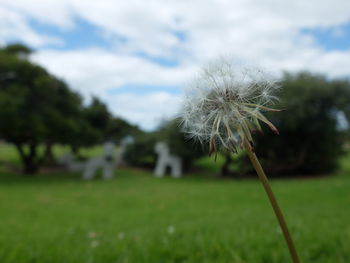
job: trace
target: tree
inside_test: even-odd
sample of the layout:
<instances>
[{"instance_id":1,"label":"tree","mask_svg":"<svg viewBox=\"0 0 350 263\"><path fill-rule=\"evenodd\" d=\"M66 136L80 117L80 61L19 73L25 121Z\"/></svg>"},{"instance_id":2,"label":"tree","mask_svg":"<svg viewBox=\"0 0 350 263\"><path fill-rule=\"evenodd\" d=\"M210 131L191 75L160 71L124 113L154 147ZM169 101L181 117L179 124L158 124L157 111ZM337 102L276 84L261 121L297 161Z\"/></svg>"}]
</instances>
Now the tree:
<instances>
[{"instance_id":1,"label":"tree","mask_svg":"<svg viewBox=\"0 0 350 263\"><path fill-rule=\"evenodd\" d=\"M65 82L54 77L51 77L50 82L47 86L52 87L51 100L51 106L47 113L47 120L46 124L50 127L45 137L45 143L44 162L47 164L51 164L55 162L52 149L54 144L70 144L80 136L79 132L80 130L79 125L83 109L81 96L77 93L69 89Z\"/></svg>"},{"instance_id":2,"label":"tree","mask_svg":"<svg viewBox=\"0 0 350 263\"><path fill-rule=\"evenodd\" d=\"M126 149L125 155L125 159L128 164L135 166L147 168L152 168L155 166L156 158L156 154L154 150L154 147L158 139L155 132L145 132L139 134L135 139L133 143L128 145Z\"/></svg>"},{"instance_id":3,"label":"tree","mask_svg":"<svg viewBox=\"0 0 350 263\"><path fill-rule=\"evenodd\" d=\"M112 119L112 116L107 107L102 101L95 97L94 97L91 102L88 106L82 108L76 121L77 129L72 133L68 142L74 154L79 155L79 149L82 147L89 147L103 142L109 138L108 130Z\"/></svg>"},{"instance_id":4,"label":"tree","mask_svg":"<svg viewBox=\"0 0 350 263\"><path fill-rule=\"evenodd\" d=\"M184 168L188 170L191 166L194 160L203 156L204 156L204 152L200 143L192 139L188 139L185 134L181 131L180 124L180 119L174 119L172 120L163 122L159 128L157 134L158 140L166 142L169 146L171 153L175 154L181 157L183 161Z\"/></svg>"},{"instance_id":5,"label":"tree","mask_svg":"<svg viewBox=\"0 0 350 263\"><path fill-rule=\"evenodd\" d=\"M23 59L27 59L30 54L32 53L32 50L28 47L24 45L20 44L10 44L12 45L8 45L3 48L2 51L6 54L14 55Z\"/></svg>"},{"instance_id":6,"label":"tree","mask_svg":"<svg viewBox=\"0 0 350 263\"><path fill-rule=\"evenodd\" d=\"M278 109L284 109L278 114L271 114L267 117L279 128L280 134L278 137L267 130L263 136L256 136L255 145L256 151L268 173L274 175L286 175L317 174L329 172L336 168L338 158L342 154L343 150L344 136L348 130L347 125L350 119L350 83L346 80L328 80L324 76L304 72L297 74L285 74L281 84L280 102L274 106ZM241 168L241 172L251 172L244 169L247 159L243 156L239 162ZM339 120L339 116L345 116L346 121L341 126Z\"/></svg>"},{"instance_id":7,"label":"tree","mask_svg":"<svg viewBox=\"0 0 350 263\"><path fill-rule=\"evenodd\" d=\"M112 116L107 107L102 101L94 97L89 105L84 107L81 96L69 88L65 82L48 73L45 69L29 61L28 57L32 51L28 47L18 44L13 44L0 49L0 137L15 145L21 158L25 173L34 174L42 163L50 163L54 161L52 149L54 144L61 144L70 145L74 153L78 154L79 147L92 146L112 138L120 138L129 132L137 133L139 129L123 120ZM38 153L38 145L45 145L45 150L42 156Z\"/></svg>"},{"instance_id":8,"label":"tree","mask_svg":"<svg viewBox=\"0 0 350 263\"><path fill-rule=\"evenodd\" d=\"M124 119L119 117L112 117L109 122L108 128L106 133L107 137L112 139L115 141L119 142L124 138L128 136L137 137L142 135L143 133L138 126L134 125L131 124Z\"/></svg>"},{"instance_id":9,"label":"tree","mask_svg":"<svg viewBox=\"0 0 350 263\"><path fill-rule=\"evenodd\" d=\"M32 174L37 171L44 157L38 154L38 145L43 144L50 145L55 142L63 142L68 141L69 134L77 128L75 121L76 114L81 106L81 98L75 93L71 92L64 82L52 76L43 68L30 62L26 59L30 50L24 46L18 45L11 45L0 50L0 136L4 139L16 146L23 164L25 174Z\"/></svg>"}]
</instances>

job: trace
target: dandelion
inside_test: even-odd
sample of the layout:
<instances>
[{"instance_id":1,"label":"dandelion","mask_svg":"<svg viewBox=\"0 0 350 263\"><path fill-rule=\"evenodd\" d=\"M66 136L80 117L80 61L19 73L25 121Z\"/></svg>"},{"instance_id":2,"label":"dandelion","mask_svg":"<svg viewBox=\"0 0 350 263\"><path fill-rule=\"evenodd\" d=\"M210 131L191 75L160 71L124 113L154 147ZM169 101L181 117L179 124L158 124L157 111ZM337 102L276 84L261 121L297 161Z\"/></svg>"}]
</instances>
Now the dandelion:
<instances>
[{"instance_id":1,"label":"dandelion","mask_svg":"<svg viewBox=\"0 0 350 263\"><path fill-rule=\"evenodd\" d=\"M272 94L280 87L259 70L253 70L233 71L233 65L229 62L222 59L211 63L208 67L204 69L195 81L193 87L188 91L183 108L182 118L184 131L192 138L199 140L200 142L209 144L209 156L221 148L236 152L238 147L242 148L246 139L252 146L253 141L251 133L255 130L261 131L260 121L266 124L276 133L278 133L277 128L263 115L262 111L279 111L266 106L278 99Z\"/></svg>"},{"instance_id":2,"label":"dandelion","mask_svg":"<svg viewBox=\"0 0 350 263\"><path fill-rule=\"evenodd\" d=\"M97 240L93 240L93 242L92 240L90 244L91 248L97 248L99 245L99 241Z\"/></svg>"},{"instance_id":3,"label":"dandelion","mask_svg":"<svg viewBox=\"0 0 350 263\"><path fill-rule=\"evenodd\" d=\"M261 131L261 123L265 124L274 132L278 134L277 128L264 116L264 112L271 111L280 111L269 107L277 98L273 95L279 87L273 80L260 70L256 69L235 70L234 65L229 61L222 58L212 62L206 67L202 71L195 80L192 87L188 89L181 114L183 130L189 137L209 146L209 156L215 153L215 157L219 150L224 149L234 153L240 148L245 149L259 177L268 196L277 218L285 238L294 263L300 263L284 218L264 172L254 152L252 133L254 131Z\"/></svg>"},{"instance_id":4,"label":"dandelion","mask_svg":"<svg viewBox=\"0 0 350 263\"><path fill-rule=\"evenodd\" d=\"M123 232L119 232L118 234L118 238L119 240L123 240L125 237L125 233Z\"/></svg>"},{"instance_id":5,"label":"dandelion","mask_svg":"<svg viewBox=\"0 0 350 263\"><path fill-rule=\"evenodd\" d=\"M174 234L175 232L175 227L171 225L169 225L167 229L167 232L170 234Z\"/></svg>"}]
</instances>

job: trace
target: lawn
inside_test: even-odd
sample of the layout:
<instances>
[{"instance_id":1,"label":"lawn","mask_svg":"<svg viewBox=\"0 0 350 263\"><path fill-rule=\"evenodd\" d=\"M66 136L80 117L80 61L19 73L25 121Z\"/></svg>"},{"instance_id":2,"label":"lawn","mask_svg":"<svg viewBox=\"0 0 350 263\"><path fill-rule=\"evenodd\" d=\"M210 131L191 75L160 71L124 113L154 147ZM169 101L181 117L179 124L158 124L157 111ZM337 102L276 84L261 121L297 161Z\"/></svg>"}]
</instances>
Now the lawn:
<instances>
[{"instance_id":1,"label":"lawn","mask_svg":"<svg viewBox=\"0 0 350 263\"><path fill-rule=\"evenodd\" d=\"M164 178L160 179L152 177L151 173L134 169L123 169L115 171L115 177L109 181L95 180L87 182L81 180L76 173L58 173L42 174L29 178L5 171L0 172L0 263L88 263L99 262L103 263L132 262L189 262L284 263L291 262L284 240L266 196L259 182L255 180L223 180L201 175L189 175L180 179ZM302 261L310 263L345 263L350 262L350 177L345 170L333 176L299 180L273 180L272 185L284 211ZM348 162L343 160L344 167Z\"/></svg>"}]
</instances>

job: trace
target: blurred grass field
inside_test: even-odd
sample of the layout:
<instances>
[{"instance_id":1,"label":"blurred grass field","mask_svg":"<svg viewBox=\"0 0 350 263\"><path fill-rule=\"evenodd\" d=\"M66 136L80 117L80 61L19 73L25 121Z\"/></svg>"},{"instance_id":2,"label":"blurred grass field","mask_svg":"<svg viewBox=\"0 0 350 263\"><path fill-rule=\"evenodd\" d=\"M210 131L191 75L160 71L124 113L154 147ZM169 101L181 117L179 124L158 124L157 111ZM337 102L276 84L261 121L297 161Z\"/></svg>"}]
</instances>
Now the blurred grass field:
<instances>
[{"instance_id":1,"label":"blurred grass field","mask_svg":"<svg viewBox=\"0 0 350 263\"><path fill-rule=\"evenodd\" d=\"M150 172L133 169L121 169L115 171L115 177L109 181L95 180L87 182L80 179L80 175L76 173L45 173L32 177L25 177L6 171L2 166L0 176L0 263L43 263L142 262L197 262L282 263L290 262L289 255L275 217L259 182L255 180L238 180L218 179L204 175L189 175L178 180L166 177L161 179L154 178ZM350 158L346 157L341 162L341 169L333 176L308 179L273 180L272 185L284 211L297 247L303 262L332 263L350 263ZM17 156L13 150L0 148L0 158L16 162ZM208 170L211 163L215 169L213 161L208 159L198 162ZM100 151L94 148L91 154Z\"/></svg>"}]
</instances>

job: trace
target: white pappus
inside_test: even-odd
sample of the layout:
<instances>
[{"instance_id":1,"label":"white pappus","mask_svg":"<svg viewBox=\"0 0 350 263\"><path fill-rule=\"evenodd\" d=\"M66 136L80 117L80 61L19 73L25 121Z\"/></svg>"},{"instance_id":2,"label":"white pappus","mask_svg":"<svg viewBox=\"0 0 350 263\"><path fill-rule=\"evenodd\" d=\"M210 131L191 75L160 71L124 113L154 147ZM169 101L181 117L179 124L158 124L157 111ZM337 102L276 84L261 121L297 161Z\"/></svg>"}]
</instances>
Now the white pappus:
<instances>
[{"instance_id":1,"label":"white pappus","mask_svg":"<svg viewBox=\"0 0 350 263\"><path fill-rule=\"evenodd\" d=\"M189 89L187 89L181 113L182 125L183 131L188 134L188 137L196 139L203 143L209 143L209 155L215 152L220 148L224 148L236 152L238 146L241 146L243 141L247 140L251 145L253 140L251 134L253 130L261 130L260 122L267 124L274 132L278 133L276 127L264 116L262 112L267 111L279 111L268 107L271 104L277 99L273 94L280 87L270 77L260 70L251 68L251 69L246 68L242 70L235 69L233 63L227 60L220 58L208 64L194 80Z\"/></svg>"}]
</instances>

